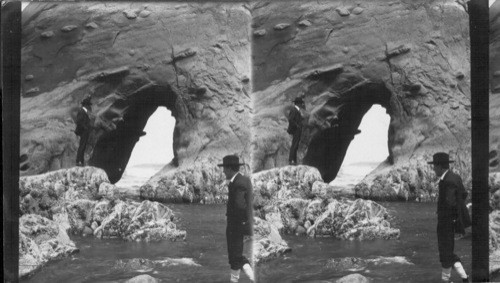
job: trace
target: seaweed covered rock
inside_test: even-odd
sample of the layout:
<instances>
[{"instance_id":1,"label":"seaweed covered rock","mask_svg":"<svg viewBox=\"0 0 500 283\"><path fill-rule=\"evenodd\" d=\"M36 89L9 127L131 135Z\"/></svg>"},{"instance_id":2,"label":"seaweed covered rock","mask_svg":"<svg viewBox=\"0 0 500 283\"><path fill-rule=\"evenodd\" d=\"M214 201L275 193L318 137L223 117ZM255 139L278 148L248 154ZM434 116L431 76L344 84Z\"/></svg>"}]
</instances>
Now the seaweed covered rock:
<instances>
[{"instance_id":1,"label":"seaweed covered rock","mask_svg":"<svg viewBox=\"0 0 500 283\"><path fill-rule=\"evenodd\" d=\"M19 276L22 277L30 275L49 261L63 257L78 251L77 247L70 239L65 229L60 226L57 222L35 214L24 214L19 220Z\"/></svg>"},{"instance_id":2,"label":"seaweed covered rock","mask_svg":"<svg viewBox=\"0 0 500 283\"><path fill-rule=\"evenodd\" d=\"M253 255L254 258L253 262L258 263L263 262L270 259L275 258L287 252L291 251L291 249L285 241L281 237L276 227L270 223L258 217L254 217L254 232Z\"/></svg>"}]
</instances>

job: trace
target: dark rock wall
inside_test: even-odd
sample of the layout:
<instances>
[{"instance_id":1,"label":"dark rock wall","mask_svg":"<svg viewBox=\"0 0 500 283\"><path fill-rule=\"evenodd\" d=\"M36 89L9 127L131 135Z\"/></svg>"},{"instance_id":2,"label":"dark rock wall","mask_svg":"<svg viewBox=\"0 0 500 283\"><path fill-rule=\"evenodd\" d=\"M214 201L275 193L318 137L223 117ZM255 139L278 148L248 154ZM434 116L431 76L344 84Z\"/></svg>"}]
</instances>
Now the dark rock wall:
<instances>
[{"instance_id":1,"label":"dark rock wall","mask_svg":"<svg viewBox=\"0 0 500 283\"><path fill-rule=\"evenodd\" d=\"M248 160L250 97L250 46L248 30L251 15L244 4L216 3L83 3L32 3L23 12L21 130L21 175L31 175L74 165L78 139L73 133L76 108L87 93L92 95L94 128L86 156L90 164L105 169L113 183L119 179L148 118L160 106L167 107L176 119L173 144L175 157L173 164L180 166L194 162L218 163L225 154L236 153Z\"/></svg>"},{"instance_id":2,"label":"dark rock wall","mask_svg":"<svg viewBox=\"0 0 500 283\"><path fill-rule=\"evenodd\" d=\"M446 151L464 162L470 161L470 85L468 17L463 5L456 1L361 1L349 3L340 1L304 2L283 2L261 1L252 6L254 109L253 168L254 172L287 164L291 139L286 132L287 123L286 116L295 96L304 96L309 115L299 150L299 160L318 168L325 181L331 181L336 175L348 146L364 114L374 103L385 107L392 120L387 131L389 156L384 170L391 170L404 165L426 168L425 162L437 151ZM339 117L339 127L331 128L334 115Z\"/></svg>"}]
</instances>

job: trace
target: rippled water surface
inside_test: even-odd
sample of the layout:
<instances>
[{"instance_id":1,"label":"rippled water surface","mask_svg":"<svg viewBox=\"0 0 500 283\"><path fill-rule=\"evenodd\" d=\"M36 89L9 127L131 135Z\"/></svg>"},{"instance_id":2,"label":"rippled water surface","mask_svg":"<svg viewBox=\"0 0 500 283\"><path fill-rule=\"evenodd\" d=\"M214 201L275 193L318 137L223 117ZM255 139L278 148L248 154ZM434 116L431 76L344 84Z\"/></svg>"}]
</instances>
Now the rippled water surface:
<instances>
[{"instance_id":1,"label":"rippled water surface","mask_svg":"<svg viewBox=\"0 0 500 283\"><path fill-rule=\"evenodd\" d=\"M165 282L228 282L229 274L225 237L225 205L182 205L170 205L180 218L180 227L187 230L187 238L185 242L138 243L119 240L102 240L91 238L73 237L81 252L69 257L49 264L33 276L22 282L120 282L141 274L148 274ZM359 273L378 282L440 282L440 265L437 252L435 204L409 203L383 203L396 218L392 225L401 229L401 240L352 241L341 241L328 238L309 239L304 237L284 236L293 250L281 258L265 262L258 267L259 282L328 282L352 273ZM118 268L117 261L138 258L160 261L169 258L191 258L195 266L189 262L151 268ZM456 253L461 257L467 271L470 271L471 237L456 241ZM357 265L351 270L340 270L328 264L328 260L346 257L358 258L368 263ZM398 260L390 263L382 261L380 257ZM453 273L452 279L458 282L459 278ZM241 282L247 282L243 274Z\"/></svg>"}]
</instances>

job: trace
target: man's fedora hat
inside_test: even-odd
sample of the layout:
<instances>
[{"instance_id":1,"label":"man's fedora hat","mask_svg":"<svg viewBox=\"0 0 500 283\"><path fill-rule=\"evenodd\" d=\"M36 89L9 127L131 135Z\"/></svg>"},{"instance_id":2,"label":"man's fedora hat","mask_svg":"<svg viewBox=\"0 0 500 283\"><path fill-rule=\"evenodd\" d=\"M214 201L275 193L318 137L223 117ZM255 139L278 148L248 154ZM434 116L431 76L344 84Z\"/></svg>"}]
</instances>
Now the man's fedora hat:
<instances>
[{"instance_id":1,"label":"man's fedora hat","mask_svg":"<svg viewBox=\"0 0 500 283\"><path fill-rule=\"evenodd\" d=\"M91 97L89 96L87 96L82 100L81 105L92 105L91 101Z\"/></svg>"},{"instance_id":2,"label":"man's fedora hat","mask_svg":"<svg viewBox=\"0 0 500 283\"><path fill-rule=\"evenodd\" d=\"M298 97L294 99L293 102L297 104L304 103L304 100L300 97Z\"/></svg>"},{"instance_id":3,"label":"man's fedora hat","mask_svg":"<svg viewBox=\"0 0 500 283\"><path fill-rule=\"evenodd\" d=\"M232 155L228 155L224 157L223 158L223 163L221 164L216 165L220 167L223 166L238 166L246 164L244 163L240 163L239 160L238 156Z\"/></svg>"},{"instance_id":4,"label":"man's fedora hat","mask_svg":"<svg viewBox=\"0 0 500 283\"><path fill-rule=\"evenodd\" d=\"M440 164L453 163L454 161L449 159L449 155L443 152L439 152L433 155L433 161L429 162L426 163L430 164Z\"/></svg>"}]
</instances>

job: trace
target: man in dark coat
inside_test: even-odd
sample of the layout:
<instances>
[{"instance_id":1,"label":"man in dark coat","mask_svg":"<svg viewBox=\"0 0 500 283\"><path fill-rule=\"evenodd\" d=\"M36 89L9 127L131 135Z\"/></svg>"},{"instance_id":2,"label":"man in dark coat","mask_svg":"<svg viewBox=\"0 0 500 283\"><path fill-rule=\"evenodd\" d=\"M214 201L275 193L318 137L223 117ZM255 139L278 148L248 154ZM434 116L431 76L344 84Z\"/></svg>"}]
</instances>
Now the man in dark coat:
<instances>
[{"instance_id":1,"label":"man in dark coat","mask_svg":"<svg viewBox=\"0 0 500 283\"><path fill-rule=\"evenodd\" d=\"M89 138L91 130L91 122L89 114L89 111L91 111L91 99L89 95L82 100L81 105L82 105L78 110L76 121L76 125L75 134L80 137L79 146L77 153L77 157L76 160L77 166L84 166L84 154Z\"/></svg>"},{"instance_id":2,"label":"man in dark coat","mask_svg":"<svg viewBox=\"0 0 500 283\"><path fill-rule=\"evenodd\" d=\"M305 109L305 104L302 98L298 97L294 100L294 107L290 111L288 117L289 125L287 131L292 137L292 144L290 149L289 158L289 165L297 165L297 153L299 145L302 132L302 128L303 118L300 109Z\"/></svg>"},{"instance_id":3,"label":"man in dark coat","mask_svg":"<svg viewBox=\"0 0 500 283\"><path fill-rule=\"evenodd\" d=\"M254 276L252 268L248 259L243 255L244 235L253 235L253 200L252 187L250 179L239 172L240 166L245 164L239 162L239 157L232 155L228 155L223 158L223 163L217 166L222 167L227 180L229 180L228 188L227 217L227 225L226 234L229 262L231 269L231 282L238 282L240 274L242 268L251 281L254 281Z\"/></svg>"},{"instance_id":4,"label":"man in dark coat","mask_svg":"<svg viewBox=\"0 0 500 283\"><path fill-rule=\"evenodd\" d=\"M465 271L458 256L454 252L455 233L465 234L464 229L471 225L467 209L465 205L465 199L467 195L460 176L456 174L449 169L449 164L455 162L448 159L450 155L440 152L433 155L433 161L427 163L433 164L435 175L440 178L439 185L439 192L437 210L438 219L437 230L439 255L442 268L442 281L449 282L451 275L451 269L454 268L463 280L463 282L468 282L468 276Z\"/></svg>"}]
</instances>

